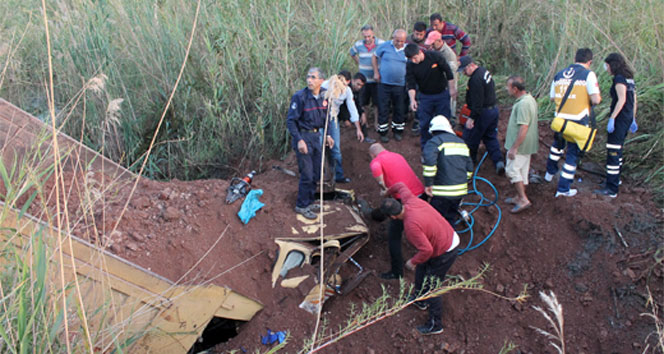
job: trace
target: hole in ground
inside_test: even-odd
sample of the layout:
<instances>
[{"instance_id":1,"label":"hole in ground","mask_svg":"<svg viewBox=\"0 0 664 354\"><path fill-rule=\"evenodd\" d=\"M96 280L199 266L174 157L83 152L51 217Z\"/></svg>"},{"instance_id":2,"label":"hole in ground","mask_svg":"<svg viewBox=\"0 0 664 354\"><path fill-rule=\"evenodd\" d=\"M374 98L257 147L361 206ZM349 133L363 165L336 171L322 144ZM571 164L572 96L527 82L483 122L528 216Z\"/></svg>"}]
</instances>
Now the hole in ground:
<instances>
[{"instance_id":1,"label":"hole in ground","mask_svg":"<svg viewBox=\"0 0 664 354\"><path fill-rule=\"evenodd\" d=\"M198 353L213 347L218 344L223 343L236 336L237 336L239 326L245 321L240 321L218 317L213 317L204 330L201 336L197 340L188 352L190 354Z\"/></svg>"}]
</instances>

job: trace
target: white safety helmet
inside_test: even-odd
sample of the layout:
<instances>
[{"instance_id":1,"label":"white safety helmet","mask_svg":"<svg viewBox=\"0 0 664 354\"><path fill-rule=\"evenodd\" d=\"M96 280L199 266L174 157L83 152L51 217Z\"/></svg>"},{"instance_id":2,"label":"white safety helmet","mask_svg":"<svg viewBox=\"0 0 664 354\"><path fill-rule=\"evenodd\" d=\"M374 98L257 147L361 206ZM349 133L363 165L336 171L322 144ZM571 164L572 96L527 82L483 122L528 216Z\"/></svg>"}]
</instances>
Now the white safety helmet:
<instances>
[{"instance_id":1,"label":"white safety helmet","mask_svg":"<svg viewBox=\"0 0 664 354\"><path fill-rule=\"evenodd\" d=\"M447 118L443 115L439 115L434 117L433 117L431 121L430 122L429 133L432 134L437 131L441 131L450 132L448 133L454 134L454 132L450 123Z\"/></svg>"}]
</instances>

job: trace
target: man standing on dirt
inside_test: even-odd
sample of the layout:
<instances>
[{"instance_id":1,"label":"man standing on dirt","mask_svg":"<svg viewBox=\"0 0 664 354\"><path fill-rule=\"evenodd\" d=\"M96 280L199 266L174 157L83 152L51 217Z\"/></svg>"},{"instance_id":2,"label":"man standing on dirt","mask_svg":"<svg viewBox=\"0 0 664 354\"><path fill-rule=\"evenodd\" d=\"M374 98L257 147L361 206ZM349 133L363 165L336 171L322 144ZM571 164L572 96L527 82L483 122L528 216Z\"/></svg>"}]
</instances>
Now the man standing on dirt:
<instances>
[{"instance_id":1,"label":"man standing on dirt","mask_svg":"<svg viewBox=\"0 0 664 354\"><path fill-rule=\"evenodd\" d=\"M463 140L457 136L447 118L439 114L431 120L429 131L433 136L427 143L423 150L423 173L425 184L425 193L431 197L430 204L454 227L459 215L458 210L462 199L468 192L468 181L473 175L473 164L469 154L469 150Z\"/></svg>"},{"instance_id":2,"label":"man standing on dirt","mask_svg":"<svg viewBox=\"0 0 664 354\"><path fill-rule=\"evenodd\" d=\"M361 106L365 106L374 105L374 121L378 116L378 98L377 83L374 77L374 72L372 64L372 60L373 54L378 46L382 45L385 41L374 36L374 31L372 25L366 25L361 28L363 39L356 41L350 50L350 54L353 59L358 65L359 72L363 74L366 78L366 83L361 95Z\"/></svg>"},{"instance_id":3,"label":"man standing on dirt","mask_svg":"<svg viewBox=\"0 0 664 354\"><path fill-rule=\"evenodd\" d=\"M417 113L420 129L421 150L431 137L429 133L429 124L433 116L441 115L450 116L450 95L456 95L456 90L454 86L454 77L447 62L441 53L436 51L430 51L422 52L416 44L407 44L405 51L406 57L411 60L406 65L406 79L411 109ZM419 92L419 99L416 99L416 88Z\"/></svg>"},{"instance_id":4,"label":"man standing on dirt","mask_svg":"<svg viewBox=\"0 0 664 354\"><path fill-rule=\"evenodd\" d=\"M601 103L601 97L596 75L589 67L592 63L593 53L588 47L577 50L575 57L575 63L556 74L551 86L550 97L556 104L556 111L555 116L584 126L590 125L592 106ZM577 194L577 189L570 189L581 153L581 148L574 142L567 143L560 133L555 133L547 163L547 171L545 177L545 182L551 182L554 176L558 171L558 162L562 156L567 144L567 152L560 176L555 197L563 196L571 197Z\"/></svg>"},{"instance_id":5,"label":"man standing on dirt","mask_svg":"<svg viewBox=\"0 0 664 354\"><path fill-rule=\"evenodd\" d=\"M352 78L350 85L353 95L353 99L357 111L360 117L360 123L362 132L364 135L364 142L370 143L375 143L375 139L370 138L368 135L369 132L366 113L361 102L361 95L366 84L366 77L361 72L357 72ZM340 105L339 118L342 121L350 121L350 112L346 103Z\"/></svg>"},{"instance_id":6,"label":"man standing on dirt","mask_svg":"<svg viewBox=\"0 0 664 354\"><path fill-rule=\"evenodd\" d=\"M425 44L430 46L431 50L440 52L447 61L454 75L454 85L449 87L453 87L456 92L458 79L458 74L457 70L458 64L456 53L452 50L442 38L442 35L437 31L432 31L428 33L425 42ZM457 95L451 95L450 100L450 110L451 114L455 114L456 110L456 103Z\"/></svg>"},{"instance_id":7,"label":"man standing on dirt","mask_svg":"<svg viewBox=\"0 0 664 354\"><path fill-rule=\"evenodd\" d=\"M327 112L327 102L324 98L324 91L321 87L325 76L319 68L311 67L306 75L307 87L296 92L292 97L287 117L287 126L292 139L292 145L296 154L300 176L295 212L309 219L317 218L316 213L320 211L318 204L314 203L315 199L316 184L320 177L321 149L321 130L324 126ZM326 139L329 146L334 146L334 140L328 135Z\"/></svg>"},{"instance_id":8,"label":"man standing on dirt","mask_svg":"<svg viewBox=\"0 0 664 354\"><path fill-rule=\"evenodd\" d=\"M390 105L392 109L392 128L395 141L401 141L403 132L405 125L405 89L406 61L404 51L407 34L405 30L399 28L393 32L392 40L385 43L377 48L372 57L372 64L374 72L374 77L378 83L378 88L379 122L378 131L381 136L381 140L384 144L390 140L388 136Z\"/></svg>"},{"instance_id":9,"label":"man standing on dirt","mask_svg":"<svg viewBox=\"0 0 664 354\"><path fill-rule=\"evenodd\" d=\"M403 156L397 153L386 150L380 143L375 143L370 146L369 153L372 159L370 166L373 176L381 188L383 196L389 188L397 183L404 183L413 195L424 196L424 186ZM388 228L388 242L391 261L391 270L381 274L381 278L386 279L397 279L402 277L403 273L403 259L402 254L401 241L403 230L403 221L396 219L391 219ZM380 222L388 217L381 212L381 208L370 210L362 210L366 217L370 215L373 220ZM395 198L399 199L399 194L395 194Z\"/></svg>"},{"instance_id":10,"label":"man standing on dirt","mask_svg":"<svg viewBox=\"0 0 664 354\"><path fill-rule=\"evenodd\" d=\"M406 238L418 251L413 257L406 262L406 269L415 270L415 283L413 299L430 291L432 286L439 287L458 255L457 247L460 242L459 237L452 227L431 205L412 194L408 188L402 183L397 183L388 189L388 195L400 194L401 202L391 198L385 199L380 206L381 210L392 219L403 221ZM443 332L442 317L442 297L433 297L413 304L420 309L424 310L429 309L429 319L425 324L417 328L420 333L424 335L438 334ZM428 278L425 285L424 278Z\"/></svg>"},{"instance_id":11,"label":"man standing on dirt","mask_svg":"<svg viewBox=\"0 0 664 354\"><path fill-rule=\"evenodd\" d=\"M515 204L510 213L518 213L528 208L532 205L526 194L525 188L529 181L529 174L531 155L537 153L539 142L537 120L537 102L525 89L525 81L519 76L512 76L507 79L506 88L509 94L517 100L513 106L506 131L505 146L507 154L506 174L509 178L511 183L515 185L517 196L505 199L507 203Z\"/></svg>"},{"instance_id":12,"label":"man standing on dirt","mask_svg":"<svg viewBox=\"0 0 664 354\"><path fill-rule=\"evenodd\" d=\"M355 125L356 130L356 134L358 141L364 141L364 136L360 124L360 117L355 105L352 89L348 86L351 82L350 73L346 71L341 71L336 78L323 81L321 88L323 88L331 101L330 114L328 128L328 133L335 142L334 146L330 150L330 158L334 161L335 173L335 182L340 183L350 183L351 179L345 176L342 165L342 155L340 145L340 119L339 115L341 106L346 106L350 116L350 122ZM329 86L334 84L339 85L340 90L337 97L331 98L329 97L330 93L334 94L338 91Z\"/></svg>"},{"instance_id":13,"label":"man standing on dirt","mask_svg":"<svg viewBox=\"0 0 664 354\"><path fill-rule=\"evenodd\" d=\"M470 37L456 25L443 21L441 14L435 13L430 16L430 21L431 27L428 31L428 33L433 30L440 32L444 41L448 44L451 49L456 53L456 46L458 40L463 44L461 50L459 57L467 55L471 45Z\"/></svg>"},{"instance_id":14,"label":"man standing on dirt","mask_svg":"<svg viewBox=\"0 0 664 354\"><path fill-rule=\"evenodd\" d=\"M486 69L474 63L470 56L464 56L460 58L458 71L463 73L470 78L467 85L466 99L466 103L471 112L470 117L466 122L463 134L463 138L470 150L470 156L474 163L477 164L477 154L480 142L483 141L491 159L494 163L496 169L496 173L500 175L504 173L505 167L497 136L497 127L499 116L498 108L496 104L495 85L491 73Z\"/></svg>"}]
</instances>

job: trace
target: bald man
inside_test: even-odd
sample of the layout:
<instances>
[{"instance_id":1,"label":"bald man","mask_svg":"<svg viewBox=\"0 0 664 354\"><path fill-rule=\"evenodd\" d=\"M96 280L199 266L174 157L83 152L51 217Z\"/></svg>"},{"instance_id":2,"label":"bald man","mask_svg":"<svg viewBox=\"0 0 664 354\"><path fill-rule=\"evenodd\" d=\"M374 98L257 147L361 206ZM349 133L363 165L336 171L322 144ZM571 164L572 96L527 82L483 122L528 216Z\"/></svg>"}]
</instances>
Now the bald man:
<instances>
[{"instance_id":1,"label":"bald man","mask_svg":"<svg viewBox=\"0 0 664 354\"><path fill-rule=\"evenodd\" d=\"M406 66L407 60L404 51L407 34L404 29L398 29L393 32L392 40L384 43L377 48L372 57L372 64L374 71L374 77L378 83L378 96L379 122L378 131L381 136L381 142L385 143L389 141L388 133L389 129L389 122L390 104L392 107L392 129L395 141L402 141L402 135L405 125L405 100L406 96L405 85Z\"/></svg>"},{"instance_id":2,"label":"bald man","mask_svg":"<svg viewBox=\"0 0 664 354\"><path fill-rule=\"evenodd\" d=\"M403 183L411 192L414 196L424 196L424 186L403 156L397 153L389 151L379 143L370 145L369 152L372 159L370 166L373 176L381 187L384 193L392 186L397 183ZM403 260L401 246L401 240L403 232L403 221L396 219L391 219L388 228L388 243L391 261L391 270L380 275L384 279L397 279L403 276ZM382 221L388 217L382 213L380 209L374 209L371 213L371 218L377 221ZM401 196L397 193L393 196L398 199Z\"/></svg>"}]
</instances>

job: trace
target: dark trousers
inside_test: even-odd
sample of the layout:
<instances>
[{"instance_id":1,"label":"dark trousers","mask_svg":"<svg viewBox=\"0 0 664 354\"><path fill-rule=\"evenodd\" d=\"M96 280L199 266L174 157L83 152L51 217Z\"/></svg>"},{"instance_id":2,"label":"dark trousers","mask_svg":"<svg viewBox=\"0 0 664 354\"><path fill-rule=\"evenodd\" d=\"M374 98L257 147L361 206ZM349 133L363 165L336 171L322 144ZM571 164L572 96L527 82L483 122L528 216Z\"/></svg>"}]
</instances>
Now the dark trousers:
<instances>
[{"instance_id":1,"label":"dark trousers","mask_svg":"<svg viewBox=\"0 0 664 354\"><path fill-rule=\"evenodd\" d=\"M379 112L378 123L379 123L378 132L382 135L388 134L389 126L389 121L390 105L392 109L392 128L395 133L402 133L405 126L405 86L400 86L378 83L378 108Z\"/></svg>"},{"instance_id":2,"label":"dark trousers","mask_svg":"<svg viewBox=\"0 0 664 354\"><path fill-rule=\"evenodd\" d=\"M464 127L463 135L463 139L466 143L469 149L472 160L476 163L477 161L477 152L481 141L483 141L491 159L495 164L502 161L503 157L497 137L497 127L499 116L498 108L494 106L494 107L483 109L480 118L474 121L474 128L469 130Z\"/></svg>"},{"instance_id":3,"label":"dark trousers","mask_svg":"<svg viewBox=\"0 0 664 354\"><path fill-rule=\"evenodd\" d=\"M618 193L619 189L620 177L623 160L623 148L624 142L631 124L632 120L628 118L626 119L619 116L615 122L615 129L613 133L609 133L606 146L607 150L606 171L607 172L606 187L613 193Z\"/></svg>"},{"instance_id":4,"label":"dark trousers","mask_svg":"<svg viewBox=\"0 0 664 354\"><path fill-rule=\"evenodd\" d=\"M445 279L446 274L456 259L458 254L458 250L456 247L455 249L439 256L431 258L425 262L416 266L415 275L415 287L414 289L416 296L425 293L430 290L431 281L427 281L427 284L423 284L426 277L436 278L442 281ZM439 296L425 300L429 305L429 321L433 323L436 327L442 324L442 298Z\"/></svg>"},{"instance_id":5,"label":"dark trousers","mask_svg":"<svg viewBox=\"0 0 664 354\"><path fill-rule=\"evenodd\" d=\"M451 197L433 196L430 203L450 224L453 228L458 219L459 215L458 209L461 202L462 197Z\"/></svg>"},{"instance_id":6,"label":"dark trousers","mask_svg":"<svg viewBox=\"0 0 664 354\"><path fill-rule=\"evenodd\" d=\"M403 221L401 220L390 219L390 222L388 226L388 247L390 255L391 272L399 276L403 276L403 260L401 242L404 228ZM374 221L381 222L390 217L384 214L383 214L379 208L372 209L371 217ZM426 194L423 193L418 197L426 201Z\"/></svg>"},{"instance_id":7,"label":"dark trousers","mask_svg":"<svg viewBox=\"0 0 664 354\"><path fill-rule=\"evenodd\" d=\"M293 142L294 147L296 154L300 176L296 206L302 208L308 207L315 200L316 184L320 177L321 148L320 139L320 133L304 132L300 133L307 146L308 152L307 154L300 153L297 147L297 142Z\"/></svg>"},{"instance_id":8,"label":"dark trousers","mask_svg":"<svg viewBox=\"0 0 664 354\"><path fill-rule=\"evenodd\" d=\"M432 136L429 132L429 126L432 118L438 115L444 115L447 119L451 118L450 107L450 99L449 90L445 89L442 93L431 95L419 93L418 100L417 117L419 122L420 132L421 149L423 149L426 143Z\"/></svg>"},{"instance_id":9,"label":"dark trousers","mask_svg":"<svg viewBox=\"0 0 664 354\"><path fill-rule=\"evenodd\" d=\"M557 189L558 192L568 192L574 179L575 172L580 158L580 149L576 143L569 143L563 139L560 133L554 133L554 140L551 146L549 156L547 160L547 172L552 175L558 172L558 163L565 151L566 146L567 148L565 162L562 167Z\"/></svg>"}]
</instances>

